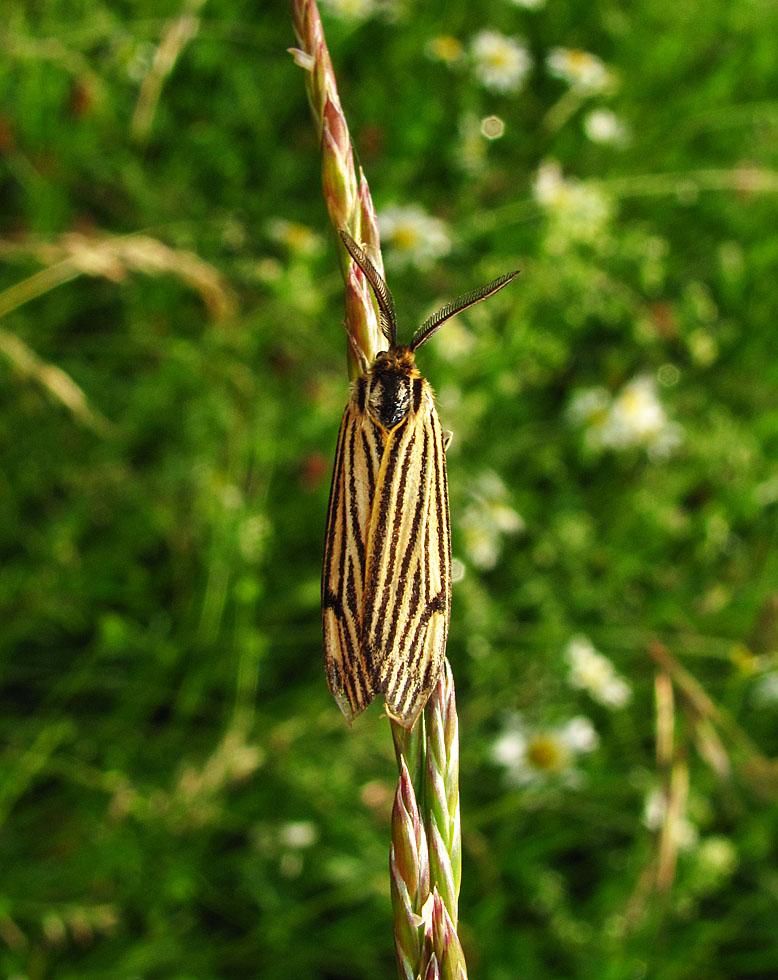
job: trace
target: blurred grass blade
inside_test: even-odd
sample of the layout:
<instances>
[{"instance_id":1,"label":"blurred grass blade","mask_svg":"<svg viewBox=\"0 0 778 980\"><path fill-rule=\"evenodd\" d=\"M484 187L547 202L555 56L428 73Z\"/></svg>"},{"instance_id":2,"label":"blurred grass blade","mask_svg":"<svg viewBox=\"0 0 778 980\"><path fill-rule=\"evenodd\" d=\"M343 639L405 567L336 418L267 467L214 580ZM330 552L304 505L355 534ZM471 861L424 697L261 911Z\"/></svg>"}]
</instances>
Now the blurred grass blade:
<instances>
[{"instance_id":1,"label":"blurred grass blade","mask_svg":"<svg viewBox=\"0 0 778 980\"><path fill-rule=\"evenodd\" d=\"M54 398L68 409L78 421L102 436L110 436L113 431L113 424L104 416L91 406L84 392L68 374L60 368L43 360L22 341L12 333L0 328L0 349L20 375L24 378L32 380L44 387Z\"/></svg>"},{"instance_id":2,"label":"blurred grass blade","mask_svg":"<svg viewBox=\"0 0 778 980\"><path fill-rule=\"evenodd\" d=\"M144 141L149 135L165 79L170 75L184 47L199 32L199 13L207 0L187 0L180 16L168 24L161 41L155 51L148 71L143 79L130 126L131 136L137 141Z\"/></svg>"}]
</instances>

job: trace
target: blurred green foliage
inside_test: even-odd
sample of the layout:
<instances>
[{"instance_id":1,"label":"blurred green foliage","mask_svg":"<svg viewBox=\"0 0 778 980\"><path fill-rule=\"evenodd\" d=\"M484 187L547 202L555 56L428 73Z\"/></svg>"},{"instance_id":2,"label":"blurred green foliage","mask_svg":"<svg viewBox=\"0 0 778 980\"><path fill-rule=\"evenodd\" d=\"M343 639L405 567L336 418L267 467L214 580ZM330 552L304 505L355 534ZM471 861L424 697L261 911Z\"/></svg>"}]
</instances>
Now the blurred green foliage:
<instances>
[{"instance_id":1,"label":"blurred green foliage","mask_svg":"<svg viewBox=\"0 0 778 980\"><path fill-rule=\"evenodd\" d=\"M460 705L464 866L462 932L472 977L689 980L775 977L778 972L776 808L778 593L778 357L776 351L778 136L775 43L778 9L766 3L651 0L641 4L333 3L323 15L344 106L378 209L415 204L440 220L452 248L425 266L387 237L388 277L408 332L443 301L517 266L518 283L445 327L419 358L455 438L448 460L458 568L449 649ZM318 581L331 452L346 393L341 283L321 198L318 151L284 4L9 0L0 27L0 447L0 677L0 974L15 978L389 978L394 972L387 869L388 821L395 771L388 726L376 706L349 731L328 695L321 665ZM652 642L659 641L705 687L715 714L701 722L701 704L676 676L672 759L656 764ZM511 92L483 85L471 40L486 28L518 40L533 62ZM625 685L619 699L570 682L569 642L586 635ZM608 73L602 86L557 77L546 65L554 48L589 51ZM586 719L589 745L553 757L553 740L573 718ZM655 887L663 827L676 873ZM673 768L675 823L661 810ZM497 140L479 132L489 115L505 126Z\"/></svg>"}]
</instances>

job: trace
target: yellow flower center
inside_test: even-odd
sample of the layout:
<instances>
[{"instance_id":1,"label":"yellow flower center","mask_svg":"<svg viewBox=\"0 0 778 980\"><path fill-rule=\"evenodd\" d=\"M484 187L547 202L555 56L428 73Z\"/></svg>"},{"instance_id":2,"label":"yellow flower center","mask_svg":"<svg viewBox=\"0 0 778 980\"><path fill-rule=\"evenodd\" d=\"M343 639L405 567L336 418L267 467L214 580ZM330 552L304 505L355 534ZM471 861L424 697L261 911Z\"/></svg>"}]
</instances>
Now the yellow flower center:
<instances>
[{"instance_id":1,"label":"yellow flower center","mask_svg":"<svg viewBox=\"0 0 778 980\"><path fill-rule=\"evenodd\" d=\"M442 61L451 62L457 61L462 57L463 51L462 44L454 37L448 35L444 35L435 38L432 43L431 48L434 55Z\"/></svg>"},{"instance_id":2,"label":"yellow flower center","mask_svg":"<svg viewBox=\"0 0 778 980\"><path fill-rule=\"evenodd\" d=\"M490 52L486 60L491 67L497 69L503 69L509 66L510 60L508 50L504 47L496 48Z\"/></svg>"},{"instance_id":3,"label":"yellow flower center","mask_svg":"<svg viewBox=\"0 0 778 980\"><path fill-rule=\"evenodd\" d=\"M286 230L286 236L287 244L293 249L297 251L306 251L311 245L316 238L308 227L298 223L290 223Z\"/></svg>"},{"instance_id":4,"label":"yellow flower center","mask_svg":"<svg viewBox=\"0 0 778 980\"><path fill-rule=\"evenodd\" d=\"M579 75L583 74L592 64L591 56L588 52L581 50L572 50L568 52L569 63L569 67L572 73Z\"/></svg>"},{"instance_id":5,"label":"yellow flower center","mask_svg":"<svg viewBox=\"0 0 778 980\"><path fill-rule=\"evenodd\" d=\"M559 740L550 735L542 734L533 737L528 744L527 757L532 766L537 769L552 772L557 772L564 768L568 762L568 756Z\"/></svg>"},{"instance_id":6,"label":"yellow flower center","mask_svg":"<svg viewBox=\"0 0 778 980\"><path fill-rule=\"evenodd\" d=\"M394 243L398 249L411 250L415 248L419 241L419 235L416 228L407 225L397 227L392 237Z\"/></svg>"}]
</instances>

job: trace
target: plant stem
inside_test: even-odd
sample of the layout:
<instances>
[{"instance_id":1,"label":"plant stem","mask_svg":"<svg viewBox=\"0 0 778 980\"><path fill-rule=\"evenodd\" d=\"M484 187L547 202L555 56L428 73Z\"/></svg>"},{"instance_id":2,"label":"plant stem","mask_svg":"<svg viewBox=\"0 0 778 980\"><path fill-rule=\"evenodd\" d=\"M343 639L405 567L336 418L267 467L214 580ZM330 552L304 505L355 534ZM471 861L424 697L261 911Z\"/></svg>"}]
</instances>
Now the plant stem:
<instances>
[{"instance_id":1,"label":"plant stem","mask_svg":"<svg viewBox=\"0 0 778 980\"><path fill-rule=\"evenodd\" d=\"M456 930L461 864L458 776L458 727L452 674L447 662L420 720L411 732L391 722L399 775L392 815L390 870L398 973L401 980L466 980L466 966ZM383 276L377 221L367 182L361 169L357 178L347 123L338 97L336 81L315 0L292 0L292 18L299 47L291 50L297 64L304 69L309 101L321 143L323 192L334 231L346 287L346 328L349 339L349 374L353 378L387 346L379 327L375 300L367 282L342 245L337 230L344 229L365 248L378 271Z\"/></svg>"}]
</instances>

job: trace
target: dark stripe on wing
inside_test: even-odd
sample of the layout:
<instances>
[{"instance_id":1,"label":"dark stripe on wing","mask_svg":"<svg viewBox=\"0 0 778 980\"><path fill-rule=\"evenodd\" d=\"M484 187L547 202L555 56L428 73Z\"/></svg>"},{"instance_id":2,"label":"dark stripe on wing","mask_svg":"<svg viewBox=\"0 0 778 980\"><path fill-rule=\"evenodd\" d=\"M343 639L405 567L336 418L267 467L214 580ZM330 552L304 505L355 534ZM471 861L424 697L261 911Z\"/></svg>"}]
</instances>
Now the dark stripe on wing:
<instances>
[{"instance_id":1,"label":"dark stripe on wing","mask_svg":"<svg viewBox=\"0 0 778 980\"><path fill-rule=\"evenodd\" d=\"M351 523L351 539L356 546L360 565L364 570L365 554L365 542L359 526L357 498L355 456L357 437L357 427L355 423L351 429L349 444L350 461L349 484L349 512ZM365 468L369 468L365 462Z\"/></svg>"},{"instance_id":2,"label":"dark stripe on wing","mask_svg":"<svg viewBox=\"0 0 778 980\"><path fill-rule=\"evenodd\" d=\"M412 570L411 564L414 554L418 554L419 560L424 561L424 542L419 543L419 536L425 533L424 519L429 509L429 500L422 487L417 497L408 541L399 567L398 580L402 591L398 591L396 599L398 614L401 609L403 615L392 615L385 647L393 650L398 627L404 620L406 632L409 624L413 619L420 600L419 561ZM423 475L428 464L429 433L425 426L421 461L419 472ZM401 640L399 647L401 655L404 646ZM383 622L378 633L383 634Z\"/></svg>"}]
</instances>

